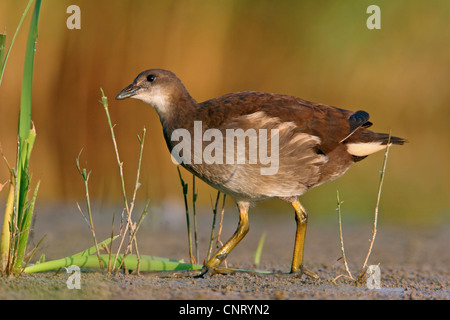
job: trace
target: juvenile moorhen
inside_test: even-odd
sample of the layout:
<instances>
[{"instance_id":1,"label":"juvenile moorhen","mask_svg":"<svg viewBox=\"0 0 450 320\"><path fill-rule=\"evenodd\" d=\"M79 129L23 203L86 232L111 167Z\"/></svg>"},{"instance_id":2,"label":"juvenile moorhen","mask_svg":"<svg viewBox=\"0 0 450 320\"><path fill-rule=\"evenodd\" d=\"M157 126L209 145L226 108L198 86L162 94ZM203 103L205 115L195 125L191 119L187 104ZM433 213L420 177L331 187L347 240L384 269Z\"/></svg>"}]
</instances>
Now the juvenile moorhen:
<instances>
[{"instance_id":1,"label":"juvenile moorhen","mask_svg":"<svg viewBox=\"0 0 450 320\"><path fill-rule=\"evenodd\" d=\"M406 140L383 133L375 133L366 129L372 125L366 111L350 111L286 95L246 91L232 93L199 103L192 98L179 78L170 71L159 69L150 69L139 74L136 79L116 96L118 100L134 98L153 106L159 115L167 145L172 154L186 169L213 187L232 197L237 203L240 219L236 232L215 254L204 266L201 275L214 270L243 238L249 230L248 211L251 203L275 197L291 203L294 209L297 226L291 272L299 275L306 273L315 277L312 273L303 268L303 252L307 221L307 213L297 198L311 188L335 179L344 174L352 164L377 151L384 149L388 143L402 145ZM274 162L269 169L266 157L250 157L257 147L251 133L266 130L272 134L259 135L259 147L271 145L270 159ZM234 133L233 139L244 141L241 145L233 143L222 155L220 148L215 148L215 155L211 150L212 136L216 147L221 147L219 138L226 137L229 132ZM193 147L173 155L181 136L186 133L190 134L194 140ZM216 161L201 158L202 152L213 157ZM233 162L234 154L245 157ZM231 153L231 158L226 157Z\"/></svg>"}]
</instances>

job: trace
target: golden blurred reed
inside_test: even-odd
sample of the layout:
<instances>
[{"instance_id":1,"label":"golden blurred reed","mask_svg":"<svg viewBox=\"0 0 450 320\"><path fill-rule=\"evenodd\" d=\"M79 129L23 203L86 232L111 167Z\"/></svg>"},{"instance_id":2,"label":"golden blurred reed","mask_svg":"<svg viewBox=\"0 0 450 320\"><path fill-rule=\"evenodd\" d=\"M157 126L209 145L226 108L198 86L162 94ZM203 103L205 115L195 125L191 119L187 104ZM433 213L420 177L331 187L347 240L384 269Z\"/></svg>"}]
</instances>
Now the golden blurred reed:
<instances>
[{"instance_id":1,"label":"golden blurred reed","mask_svg":"<svg viewBox=\"0 0 450 320\"><path fill-rule=\"evenodd\" d=\"M148 128L140 195L157 203L168 198L183 199L176 171L165 145L159 120L154 110L137 101L115 101L114 96L143 70L156 67L170 69L181 78L193 97L200 101L234 91L251 90L284 93L353 110L362 109L370 112L374 130L409 138L410 143L403 147L392 148L381 203L393 221L448 221L450 188L448 127L450 98L449 84L450 46L449 1L434 1L432 5L417 1L376 1L382 11L382 30L367 30L366 25L368 1L312 1L94 1L80 0L75 2L81 9L81 30L68 30L66 25L68 1L49 0L43 2L35 65L33 118L38 134L32 157L33 180L42 180L38 202L79 200L84 197L83 185L75 166L75 159L83 147L81 163L93 172L89 184L93 197L109 201L120 197L120 187L112 145L103 108L99 102L101 86L108 98L129 189L133 186L139 146L136 138L144 126ZM308 193L303 199L311 212L334 212L336 188L347 202L343 210L372 212L382 159L381 153L354 166L345 177ZM0 144L10 163L14 161L24 48L28 18L12 52L0 93ZM0 3L0 30L6 27L9 44L25 5L25 1L5 0ZM200 182L200 203L209 205L211 189ZM0 183L8 179L7 167L0 164ZM186 181L191 181L191 175L183 171Z\"/></svg>"}]
</instances>

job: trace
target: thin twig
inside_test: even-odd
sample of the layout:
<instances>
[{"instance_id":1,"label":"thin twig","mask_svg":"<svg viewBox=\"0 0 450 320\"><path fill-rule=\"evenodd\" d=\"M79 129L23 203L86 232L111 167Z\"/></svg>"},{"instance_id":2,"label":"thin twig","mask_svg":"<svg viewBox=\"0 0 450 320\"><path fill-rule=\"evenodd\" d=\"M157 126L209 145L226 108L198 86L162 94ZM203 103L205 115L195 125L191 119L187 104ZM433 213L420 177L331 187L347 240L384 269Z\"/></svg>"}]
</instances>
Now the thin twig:
<instances>
[{"instance_id":1,"label":"thin twig","mask_svg":"<svg viewBox=\"0 0 450 320\"><path fill-rule=\"evenodd\" d=\"M41 245L46 236L46 233L40 240L37 244L33 249L30 254L20 274L20 276L29 264L34 255L37 250Z\"/></svg>"},{"instance_id":2,"label":"thin twig","mask_svg":"<svg viewBox=\"0 0 450 320\"><path fill-rule=\"evenodd\" d=\"M99 263L100 268L103 270L104 266L103 267L103 262L101 259L95 232L94 223L93 223L89 191L88 182L91 172L91 171L87 172L85 168L81 169L80 165L79 160L82 150L81 150L77 158L76 159L76 165L79 172L84 182L85 188L86 203L88 212L88 219L89 225L97 252ZM77 202L77 204L79 209L84 218L86 219L86 218L81 210L81 209Z\"/></svg>"},{"instance_id":3,"label":"thin twig","mask_svg":"<svg viewBox=\"0 0 450 320\"><path fill-rule=\"evenodd\" d=\"M103 90L101 89L102 94L102 98L101 102L104 108L107 118L108 123L110 130L111 135L116 157L116 161L118 165L120 180L121 180L122 194L124 202L124 206L126 211L126 219L125 228L121 234L121 238L113 266L115 266L117 262L118 257L124 242L128 229L132 229L131 213L128 202L125 187L124 177L123 170L123 162L121 162L118 149L116 138L115 139L114 127L112 124L109 112L108 106L108 102L107 98L104 94Z\"/></svg>"},{"instance_id":4,"label":"thin twig","mask_svg":"<svg viewBox=\"0 0 450 320\"><path fill-rule=\"evenodd\" d=\"M10 180L8 180L4 183L0 183L0 193L4 187L4 186L8 184Z\"/></svg>"},{"instance_id":5,"label":"thin twig","mask_svg":"<svg viewBox=\"0 0 450 320\"><path fill-rule=\"evenodd\" d=\"M148 200L144 209L139 220L134 234L133 235L133 239L134 237L136 251L137 263L137 267L136 271L139 276L140 272L140 260L141 262L139 251L137 245L137 243L136 234L139 229L142 222L145 217L148 213L148 209L150 202L149 200Z\"/></svg>"},{"instance_id":6,"label":"thin twig","mask_svg":"<svg viewBox=\"0 0 450 320\"><path fill-rule=\"evenodd\" d=\"M347 262L345 253L343 235L341 217L341 204L344 202L340 200L339 193L339 191L337 191L337 207L338 215L339 227L340 239L342 256L345 268L350 279L355 280L352 275L349 269ZM334 281L338 279L340 277L339 276L335 278L334 277Z\"/></svg>"},{"instance_id":7,"label":"thin twig","mask_svg":"<svg viewBox=\"0 0 450 320\"><path fill-rule=\"evenodd\" d=\"M378 217L382 186L384 181L385 172L386 168L390 145L391 131L390 131L383 162L382 169L380 173L380 178L376 204L374 216L374 220L372 233L372 237L370 241L370 244L368 252L363 265L361 271L358 281L359 283L363 279L369 258L371 254L376 235L377 231L377 225Z\"/></svg>"},{"instance_id":8,"label":"thin twig","mask_svg":"<svg viewBox=\"0 0 450 320\"><path fill-rule=\"evenodd\" d=\"M135 204L135 202L137 191L141 185L139 181L140 177L142 158L144 145L146 132L146 128L144 127L142 135L142 139L139 135L137 137L140 144L139 156L137 172L136 177L135 187L134 190L132 200L130 207L130 211L132 212Z\"/></svg>"},{"instance_id":9,"label":"thin twig","mask_svg":"<svg viewBox=\"0 0 450 320\"><path fill-rule=\"evenodd\" d=\"M350 276L344 274L340 274L335 277L330 280L336 285L337 284L336 280L342 277L347 278L353 281L354 281L356 280L352 277L348 277Z\"/></svg>"},{"instance_id":10,"label":"thin twig","mask_svg":"<svg viewBox=\"0 0 450 320\"><path fill-rule=\"evenodd\" d=\"M142 139L139 135L137 137L140 144L140 148L139 155L135 186L133 194L132 201L130 205L130 216L133 211L135 204L137 191L140 186L140 181L139 183L141 168L142 158L145 139L146 132L146 128L144 127L142 135ZM140 270L140 256L138 248L137 240L135 236L137 231L137 226L136 228L134 223L132 226L132 235L130 235L130 241L126 251L123 258L125 258L130 248L133 241L136 252L137 262L137 273L139 276ZM145 216L149 202L148 202L146 207L145 207L144 211L141 215L141 220Z\"/></svg>"},{"instance_id":11,"label":"thin twig","mask_svg":"<svg viewBox=\"0 0 450 320\"><path fill-rule=\"evenodd\" d=\"M134 222L133 229L133 230L130 236L130 240L129 245L128 245L123 257L125 258L129 253L130 248L133 243L134 245L136 250L137 266L137 274L139 275L140 262L140 258L136 237L137 231L138 231L143 220L148 213L148 209L150 202L149 200L148 200L137 224L137 226Z\"/></svg>"},{"instance_id":12,"label":"thin twig","mask_svg":"<svg viewBox=\"0 0 450 320\"><path fill-rule=\"evenodd\" d=\"M112 272L111 266L112 250L112 246L114 235L114 227L115 217L115 213L113 213L112 224L111 233L110 240L111 238L110 245L108 255L108 273L111 274Z\"/></svg>"}]
</instances>

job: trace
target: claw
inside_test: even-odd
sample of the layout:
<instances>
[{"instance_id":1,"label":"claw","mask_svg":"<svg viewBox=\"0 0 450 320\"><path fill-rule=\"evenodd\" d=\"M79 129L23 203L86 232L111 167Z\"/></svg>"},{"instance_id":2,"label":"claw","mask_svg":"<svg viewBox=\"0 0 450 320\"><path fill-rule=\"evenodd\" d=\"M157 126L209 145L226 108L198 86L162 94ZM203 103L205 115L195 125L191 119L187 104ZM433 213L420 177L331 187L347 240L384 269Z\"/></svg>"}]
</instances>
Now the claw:
<instances>
[{"instance_id":1,"label":"claw","mask_svg":"<svg viewBox=\"0 0 450 320\"><path fill-rule=\"evenodd\" d=\"M205 276L210 276L218 274L232 274L238 272L239 272L239 270L226 268L216 267L208 267L204 266L199 274L194 276L194 278L205 278Z\"/></svg>"},{"instance_id":2,"label":"claw","mask_svg":"<svg viewBox=\"0 0 450 320\"><path fill-rule=\"evenodd\" d=\"M208 274L210 270L205 265L201 270L201 272L197 275L194 276L194 278L204 278L206 274Z\"/></svg>"},{"instance_id":3,"label":"claw","mask_svg":"<svg viewBox=\"0 0 450 320\"><path fill-rule=\"evenodd\" d=\"M304 275L305 275L313 279L314 280L319 280L320 278L317 274L302 266L300 266L298 270L291 270L289 274L287 274L295 278L300 278Z\"/></svg>"},{"instance_id":4,"label":"claw","mask_svg":"<svg viewBox=\"0 0 450 320\"><path fill-rule=\"evenodd\" d=\"M313 279L314 280L319 280L320 278L317 274L305 268L303 268L303 274L304 274L309 277Z\"/></svg>"}]
</instances>

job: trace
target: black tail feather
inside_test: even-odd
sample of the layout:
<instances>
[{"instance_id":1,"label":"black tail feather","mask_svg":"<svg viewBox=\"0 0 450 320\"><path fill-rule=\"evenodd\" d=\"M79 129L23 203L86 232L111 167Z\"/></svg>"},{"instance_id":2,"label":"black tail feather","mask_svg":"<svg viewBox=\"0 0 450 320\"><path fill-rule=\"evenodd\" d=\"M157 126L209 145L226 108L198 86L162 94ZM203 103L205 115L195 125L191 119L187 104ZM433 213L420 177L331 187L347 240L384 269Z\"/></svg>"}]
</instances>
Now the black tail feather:
<instances>
[{"instance_id":1,"label":"black tail feather","mask_svg":"<svg viewBox=\"0 0 450 320\"><path fill-rule=\"evenodd\" d=\"M375 133L375 140L377 141L381 141L383 145L385 145L389 142L395 145L402 145L407 142L408 142L406 139L394 136L391 136L389 139L389 134L383 133Z\"/></svg>"}]
</instances>

